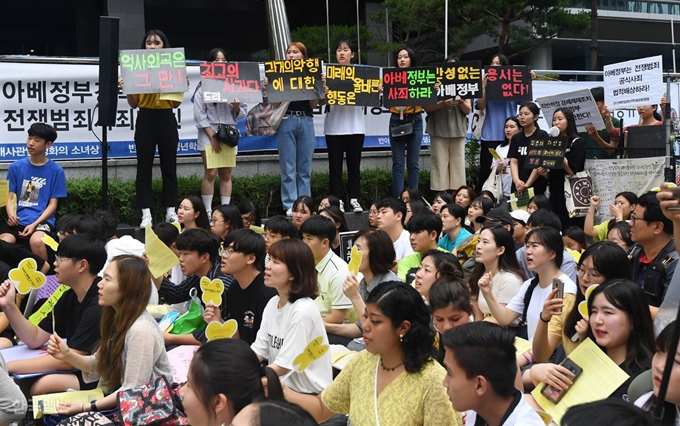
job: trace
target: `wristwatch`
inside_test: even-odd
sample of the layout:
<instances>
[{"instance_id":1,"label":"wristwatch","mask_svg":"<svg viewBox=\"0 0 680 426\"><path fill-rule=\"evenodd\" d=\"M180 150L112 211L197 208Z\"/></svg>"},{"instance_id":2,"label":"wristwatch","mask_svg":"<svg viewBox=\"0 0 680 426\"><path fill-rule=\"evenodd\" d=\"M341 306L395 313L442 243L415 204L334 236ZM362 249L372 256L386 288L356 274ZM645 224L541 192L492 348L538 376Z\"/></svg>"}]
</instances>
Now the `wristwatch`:
<instances>
[{"instance_id":1,"label":"wristwatch","mask_svg":"<svg viewBox=\"0 0 680 426\"><path fill-rule=\"evenodd\" d=\"M90 403L91 412L92 411L97 411L96 400L92 400Z\"/></svg>"}]
</instances>

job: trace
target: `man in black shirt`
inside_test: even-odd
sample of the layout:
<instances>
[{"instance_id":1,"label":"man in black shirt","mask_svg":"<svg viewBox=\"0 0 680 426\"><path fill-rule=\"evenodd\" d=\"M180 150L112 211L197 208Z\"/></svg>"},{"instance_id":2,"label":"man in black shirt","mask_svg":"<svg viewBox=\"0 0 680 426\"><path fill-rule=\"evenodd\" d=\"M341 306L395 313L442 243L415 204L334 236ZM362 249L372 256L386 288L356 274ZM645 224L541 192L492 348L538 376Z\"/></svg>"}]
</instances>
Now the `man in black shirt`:
<instances>
[{"instance_id":1,"label":"man in black shirt","mask_svg":"<svg viewBox=\"0 0 680 426\"><path fill-rule=\"evenodd\" d=\"M101 279L97 275L105 263L107 255L103 241L86 234L76 234L65 238L58 248L54 265L58 282L69 287L60 297L54 306L53 311L40 320L39 324L35 325L24 316L15 303L15 289L12 281L8 280L0 285L0 307L6 315L16 335L30 348L39 348L47 342L53 332L66 339L71 350L84 355L89 355L100 338L100 321L102 308L98 303L98 283ZM75 373L51 374L40 377L31 385L30 394L35 395L65 391L70 388L75 389L93 389L98 383L84 384L80 371ZM13 374L24 374L48 372L74 369L71 365L46 355L38 358L27 360L19 360L8 363L8 371ZM53 299L51 297L44 305L49 305ZM54 317L55 330L53 330L52 314ZM60 293L58 289L55 296Z\"/></svg>"},{"instance_id":2,"label":"man in black shirt","mask_svg":"<svg viewBox=\"0 0 680 426\"><path fill-rule=\"evenodd\" d=\"M249 229L239 229L229 233L226 238L224 244L225 249L222 255L221 266L222 272L235 277L236 283L232 284L227 291L227 305L228 319L235 319L238 324L238 334L233 338L239 338L249 344L253 343L259 330L264 309L271 298L277 294L276 289L264 286L263 272L264 260L266 252L264 240L261 236ZM204 318L206 322L217 321L223 322L219 310L210 304L205 308Z\"/></svg>"}]
</instances>

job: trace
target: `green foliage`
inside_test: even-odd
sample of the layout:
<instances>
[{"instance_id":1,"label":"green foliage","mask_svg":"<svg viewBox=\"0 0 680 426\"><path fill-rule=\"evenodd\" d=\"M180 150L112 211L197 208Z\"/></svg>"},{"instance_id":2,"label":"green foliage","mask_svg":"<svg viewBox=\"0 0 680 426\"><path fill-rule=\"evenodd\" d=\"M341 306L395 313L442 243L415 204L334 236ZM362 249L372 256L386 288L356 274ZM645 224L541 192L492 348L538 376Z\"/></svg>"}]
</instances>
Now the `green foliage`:
<instances>
[{"instance_id":1,"label":"green foliage","mask_svg":"<svg viewBox=\"0 0 680 426\"><path fill-rule=\"evenodd\" d=\"M466 176L467 186L476 187L479 177L479 166L480 142L473 137L472 137L466 141L465 149L466 169Z\"/></svg>"},{"instance_id":2,"label":"green foliage","mask_svg":"<svg viewBox=\"0 0 680 426\"><path fill-rule=\"evenodd\" d=\"M330 41L331 57L329 62L328 53L328 43L326 25L322 26L304 26L292 31L291 34L292 39L301 41L307 48L309 57L317 57L322 59L327 62L336 63L335 51L337 42L344 39L353 41L356 46L357 38L357 29L356 25L352 26L336 25L330 26ZM368 46L372 39L372 35L366 25L361 25L360 30L362 53L362 64L366 64L368 56ZM358 58L355 57L354 63L358 62Z\"/></svg>"},{"instance_id":3,"label":"green foliage","mask_svg":"<svg viewBox=\"0 0 680 426\"><path fill-rule=\"evenodd\" d=\"M261 207L263 218L284 212L280 197L280 175L256 175L251 177L233 177L232 202L237 205L244 200L253 200ZM77 213L86 214L101 208L101 180L93 178L67 180L67 198L60 201L57 216L67 213ZM136 226L141 220L141 212L135 205L136 194L134 181L109 180L108 207L116 214L120 222ZM373 169L362 171L360 203L367 208L374 201L391 196L392 180L391 171ZM200 194L202 176L191 176L189 177L178 177L178 193L180 198L188 194ZM329 192L329 178L327 173L312 173L311 192L318 201ZM160 195L163 181L155 179L152 184L154 204L151 210L155 221L162 221L165 217L165 209L160 204ZM420 188L423 193L428 192L430 175L429 171L421 171L420 180ZM216 185L215 194L219 194L219 189ZM215 202L219 202L219 197L215 196ZM346 173L344 179L346 187Z\"/></svg>"},{"instance_id":4,"label":"green foliage","mask_svg":"<svg viewBox=\"0 0 680 426\"><path fill-rule=\"evenodd\" d=\"M588 28L590 20L587 12L571 13L566 9L576 6L577 0L448 0L449 24L448 29L449 53L456 53L459 57L474 39L483 35L491 36L498 44L498 53L513 53L509 56L515 56L536 48L561 33L580 33ZM376 44L376 49L384 53L395 50L404 45L408 45L422 56L421 63L442 62L444 49L445 15L444 0L385 0L383 4L388 11L387 15L391 23L390 34L393 42L387 43L388 37L384 36L382 42ZM384 27L386 16L385 9L372 15L371 18Z\"/></svg>"}]
</instances>

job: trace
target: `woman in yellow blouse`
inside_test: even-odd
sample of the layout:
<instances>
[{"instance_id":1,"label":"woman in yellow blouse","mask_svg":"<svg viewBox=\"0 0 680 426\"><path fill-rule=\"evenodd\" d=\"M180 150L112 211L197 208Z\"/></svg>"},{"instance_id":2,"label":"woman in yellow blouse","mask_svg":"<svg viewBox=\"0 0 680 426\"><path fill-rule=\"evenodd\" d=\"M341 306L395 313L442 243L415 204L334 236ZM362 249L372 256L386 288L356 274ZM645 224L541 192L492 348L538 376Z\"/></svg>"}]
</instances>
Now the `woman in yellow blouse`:
<instances>
[{"instance_id":1,"label":"woman in yellow blouse","mask_svg":"<svg viewBox=\"0 0 680 426\"><path fill-rule=\"evenodd\" d=\"M142 210L142 220L140 228L152 223L151 208L153 200L152 187L152 173L154 156L157 146L159 155L163 183L161 199L161 205L166 207L166 222L177 222L176 207L178 203L176 165L176 160L179 137L177 129L177 122L172 109L180 106L181 102L160 99L160 92L149 94L127 94L127 102L132 109L139 107L137 115L136 128L134 137L137 157L136 198L137 207ZM154 49L171 48L168 39L161 30L149 30L144 37L141 49ZM118 82L122 86L122 78Z\"/></svg>"},{"instance_id":2,"label":"woman in yellow blouse","mask_svg":"<svg viewBox=\"0 0 680 426\"><path fill-rule=\"evenodd\" d=\"M454 412L442 384L446 373L442 366L434 360L435 350L433 345L435 332L431 326L429 312L418 292L413 288L401 282L392 281L384 283L369 294L364 315L363 332L366 350L358 353L330 385L318 396L301 394L288 389L283 390L286 399L302 406L320 422L327 420L335 413L349 414L349 420L353 426L373 425L381 426L463 425L458 413Z\"/></svg>"}]
</instances>

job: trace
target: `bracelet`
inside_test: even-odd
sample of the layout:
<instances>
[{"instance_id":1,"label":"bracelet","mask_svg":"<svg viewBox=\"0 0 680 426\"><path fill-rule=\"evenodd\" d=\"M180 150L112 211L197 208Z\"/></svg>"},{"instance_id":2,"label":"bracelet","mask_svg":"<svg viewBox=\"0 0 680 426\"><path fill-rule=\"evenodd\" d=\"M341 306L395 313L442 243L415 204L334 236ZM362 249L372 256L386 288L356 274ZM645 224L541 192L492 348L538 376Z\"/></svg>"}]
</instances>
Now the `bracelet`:
<instances>
[{"instance_id":1,"label":"bracelet","mask_svg":"<svg viewBox=\"0 0 680 426\"><path fill-rule=\"evenodd\" d=\"M82 412L83 412L87 411L85 409L85 403L83 403L81 407Z\"/></svg>"},{"instance_id":2,"label":"bracelet","mask_svg":"<svg viewBox=\"0 0 680 426\"><path fill-rule=\"evenodd\" d=\"M545 323L549 323L551 321L549 320L544 320L542 317L542 313L543 312L539 313L539 317L541 321Z\"/></svg>"},{"instance_id":3,"label":"bracelet","mask_svg":"<svg viewBox=\"0 0 680 426\"><path fill-rule=\"evenodd\" d=\"M533 356L527 355L531 352L528 351L522 354L522 356L526 359L529 364L532 364L534 361Z\"/></svg>"}]
</instances>

